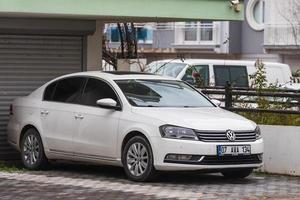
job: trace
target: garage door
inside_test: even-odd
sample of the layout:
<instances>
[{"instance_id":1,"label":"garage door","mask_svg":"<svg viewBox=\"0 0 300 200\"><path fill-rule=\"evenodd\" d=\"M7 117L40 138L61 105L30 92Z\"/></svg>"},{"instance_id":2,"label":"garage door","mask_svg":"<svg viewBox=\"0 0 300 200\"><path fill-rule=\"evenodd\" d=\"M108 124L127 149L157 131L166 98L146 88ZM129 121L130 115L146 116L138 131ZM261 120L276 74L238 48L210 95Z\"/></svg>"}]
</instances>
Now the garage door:
<instances>
[{"instance_id":1,"label":"garage door","mask_svg":"<svg viewBox=\"0 0 300 200\"><path fill-rule=\"evenodd\" d=\"M63 36L44 36L22 35L0 35L0 159L16 159L18 154L6 143L6 127L9 116L9 104L17 97L27 95L46 82L61 75L74 72L82 71L83 61L83 37Z\"/></svg>"}]
</instances>

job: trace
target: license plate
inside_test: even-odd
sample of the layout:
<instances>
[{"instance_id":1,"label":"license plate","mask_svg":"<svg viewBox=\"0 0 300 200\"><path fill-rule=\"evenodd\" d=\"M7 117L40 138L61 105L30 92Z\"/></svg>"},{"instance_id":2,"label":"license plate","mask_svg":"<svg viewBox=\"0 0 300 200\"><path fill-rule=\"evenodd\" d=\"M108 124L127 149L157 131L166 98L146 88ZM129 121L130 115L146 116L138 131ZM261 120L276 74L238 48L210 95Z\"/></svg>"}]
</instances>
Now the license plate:
<instances>
[{"instance_id":1,"label":"license plate","mask_svg":"<svg viewBox=\"0 0 300 200\"><path fill-rule=\"evenodd\" d=\"M217 145L217 155L219 156L230 155L234 156L243 155L250 155L251 153L251 145Z\"/></svg>"}]
</instances>

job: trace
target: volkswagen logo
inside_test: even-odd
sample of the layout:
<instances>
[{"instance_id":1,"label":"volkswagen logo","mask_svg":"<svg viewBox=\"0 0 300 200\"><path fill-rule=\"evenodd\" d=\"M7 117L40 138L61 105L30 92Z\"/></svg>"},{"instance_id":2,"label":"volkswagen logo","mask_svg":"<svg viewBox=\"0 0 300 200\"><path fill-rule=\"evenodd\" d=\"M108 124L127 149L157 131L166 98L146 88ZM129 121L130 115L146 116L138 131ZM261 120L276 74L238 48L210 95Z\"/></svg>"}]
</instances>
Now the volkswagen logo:
<instances>
[{"instance_id":1,"label":"volkswagen logo","mask_svg":"<svg viewBox=\"0 0 300 200\"><path fill-rule=\"evenodd\" d=\"M233 132L235 131L229 130L226 131L226 136L228 139L228 140L233 142L234 140L235 142L236 137L235 133Z\"/></svg>"}]
</instances>

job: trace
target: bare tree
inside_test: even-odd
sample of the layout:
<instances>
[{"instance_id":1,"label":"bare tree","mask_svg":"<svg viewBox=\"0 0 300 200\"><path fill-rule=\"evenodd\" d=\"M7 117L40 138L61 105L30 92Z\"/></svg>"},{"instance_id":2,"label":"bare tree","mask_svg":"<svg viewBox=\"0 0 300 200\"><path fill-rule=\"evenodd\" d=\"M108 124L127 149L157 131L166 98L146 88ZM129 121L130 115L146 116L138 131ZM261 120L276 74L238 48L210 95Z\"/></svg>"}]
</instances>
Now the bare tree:
<instances>
[{"instance_id":1,"label":"bare tree","mask_svg":"<svg viewBox=\"0 0 300 200\"><path fill-rule=\"evenodd\" d=\"M292 36L294 40L295 47L298 49L300 49L299 41L300 39L300 0L285 0L283 1L281 0L276 3L277 9L281 17L287 22L290 27L292 32ZM287 9L281 5L284 1L285 2L289 5L287 5Z\"/></svg>"}]
</instances>

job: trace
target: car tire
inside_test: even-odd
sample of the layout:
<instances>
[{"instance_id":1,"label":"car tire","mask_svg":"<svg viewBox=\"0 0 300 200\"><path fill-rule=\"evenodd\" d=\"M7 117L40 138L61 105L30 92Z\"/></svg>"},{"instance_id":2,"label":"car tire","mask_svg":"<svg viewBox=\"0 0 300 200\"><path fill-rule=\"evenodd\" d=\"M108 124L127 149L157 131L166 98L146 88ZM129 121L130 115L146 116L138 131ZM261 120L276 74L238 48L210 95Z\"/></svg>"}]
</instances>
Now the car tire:
<instances>
[{"instance_id":1,"label":"car tire","mask_svg":"<svg viewBox=\"0 0 300 200\"><path fill-rule=\"evenodd\" d=\"M232 170L225 170L221 172L224 177L230 179L242 179L248 177L253 171L253 169L234 169Z\"/></svg>"},{"instance_id":2,"label":"car tire","mask_svg":"<svg viewBox=\"0 0 300 200\"><path fill-rule=\"evenodd\" d=\"M31 128L26 131L22 138L20 147L21 152L21 156L23 164L27 169L33 170L46 169L49 165L49 163L47 157L45 156L43 144L40 136L37 130L33 128Z\"/></svg>"},{"instance_id":3,"label":"car tire","mask_svg":"<svg viewBox=\"0 0 300 200\"><path fill-rule=\"evenodd\" d=\"M124 149L122 153L122 161L125 172L127 176L130 180L140 182L153 180L155 173L155 169L153 163L153 155L151 147L147 139L141 136L134 136L126 143Z\"/></svg>"}]
</instances>

